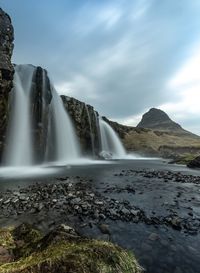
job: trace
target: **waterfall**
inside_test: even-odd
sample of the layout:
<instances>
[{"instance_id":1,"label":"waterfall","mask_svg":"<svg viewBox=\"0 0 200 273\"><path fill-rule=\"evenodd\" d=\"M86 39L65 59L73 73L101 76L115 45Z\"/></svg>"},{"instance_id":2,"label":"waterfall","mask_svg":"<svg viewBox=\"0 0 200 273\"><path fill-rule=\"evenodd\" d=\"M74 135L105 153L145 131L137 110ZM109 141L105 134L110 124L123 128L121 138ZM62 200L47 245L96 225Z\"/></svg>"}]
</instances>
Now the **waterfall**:
<instances>
[{"instance_id":1,"label":"waterfall","mask_svg":"<svg viewBox=\"0 0 200 273\"><path fill-rule=\"evenodd\" d=\"M9 120L8 131L7 135L6 148L3 160L5 165L12 166L28 166L33 164L33 149L31 131L31 120L29 111L30 107L30 97L32 86L32 81L35 68L30 65L19 65L15 67L15 71L13 83L13 88L10 95L10 108L11 110Z\"/></svg>"},{"instance_id":2,"label":"waterfall","mask_svg":"<svg viewBox=\"0 0 200 273\"><path fill-rule=\"evenodd\" d=\"M73 126L69 116L65 109L62 101L60 97L57 93L53 86L51 86L52 95L52 99L50 107L50 113L49 117L50 119L50 123L48 135L47 156L47 160L50 161L62 163L68 163L76 161L80 158L80 149L79 144L77 140ZM51 146L53 142L53 147Z\"/></svg>"},{"instance_id":3,"label":"waterfall","mask_svg":"<svg viewBox=\"0 0 200 273\"><path fill-rule=\"evenodd\" d=\"M100 130L101 144L101 150L100 155L106 158L121 159L126 157L126 152L119 138L116 133L109 124L104 121L104 120L100 118L99 121Z\"/></svg>"},{"instance_id":4,"label":"waterfall","mask_svg":"<svg viewBox=\"0 0 200 273\"><path fill-rule=\"evenodd\" d=\"M75 161L80 158L80 148L70 119L65 109L60 97L50 82L48 77L46 71L41 68L37 68L31 65L15 65L15 71L13 85L9 100L10 108L10 112L7 136L6 141L6 146L3 157L4 166L14 166L19 167L36 165L35 154L37 153L41 153L41 163L47 163L50 161L62 163L70 163Z\"/></svg>"}]
</instances>

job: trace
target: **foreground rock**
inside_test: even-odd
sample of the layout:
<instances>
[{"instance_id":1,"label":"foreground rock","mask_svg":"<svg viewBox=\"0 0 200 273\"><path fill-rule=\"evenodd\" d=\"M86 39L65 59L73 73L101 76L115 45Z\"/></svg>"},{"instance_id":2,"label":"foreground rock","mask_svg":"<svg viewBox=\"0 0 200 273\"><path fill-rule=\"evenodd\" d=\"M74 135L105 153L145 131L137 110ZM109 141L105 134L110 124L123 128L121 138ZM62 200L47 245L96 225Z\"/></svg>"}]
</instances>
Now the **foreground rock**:
<instances>
[{"instance_id":1,"label":"foreground rock","mask_svg":"<svg viewBox=\"0 0 200 273\"><path fill-rule=\"evenodd\" d=\"M0 273L14 273L18 272L25 273L53 273L55 272L64 273L68 272L73 273L103 273L139 273L141 270L133 254L127 252L121 248L109 242L100 241L84 238L78 235L75 230L63 224L43 237L38 230L33 229L30 225L23 224L16 228L9 230L0 230Z\"/></svg>"},{"instance_id":2,"label":"foreground rock","mask_svg":"<svg viewBox=\"0 0 200 273\"><path fill-rule=\"evenodd\" d=\"M4 144L5 135L7 122L8 120L8 96L10 91L12 87L12 82L14 70L12 65L11 62L11 57L13 49L13 42L14 36L13 29L10 17L0 8L0 156L1 156Z\"/></svg>"},{"instance_id":3,"label":"foreground rock","mask_svg":"<svg viewBox=\"0 0 200 273\"><path fill-rule=\"evenodd\" d=\"M190 161L187 165L189 168L200 168L200 156L197 157Z\"/></svg>"}]
</instances>

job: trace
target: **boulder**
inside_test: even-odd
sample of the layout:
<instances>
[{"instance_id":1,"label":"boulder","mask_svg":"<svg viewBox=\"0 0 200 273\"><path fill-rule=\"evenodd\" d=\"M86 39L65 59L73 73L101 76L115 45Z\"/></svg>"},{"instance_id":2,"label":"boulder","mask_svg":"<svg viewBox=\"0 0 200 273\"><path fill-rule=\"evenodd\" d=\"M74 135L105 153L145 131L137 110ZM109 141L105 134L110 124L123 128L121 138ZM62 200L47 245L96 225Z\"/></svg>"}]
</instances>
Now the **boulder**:
<instances>
[{"instance_id":1,"label":"boulder","mask_svg":"<svg viewBox=\"0 0 200 273\"><path fill-rule=\"evenodd\" d=\"M190 161L187 165L189 168L200 168L200 156L197 156L196 158Z\"/></svg>"}]
</instances>

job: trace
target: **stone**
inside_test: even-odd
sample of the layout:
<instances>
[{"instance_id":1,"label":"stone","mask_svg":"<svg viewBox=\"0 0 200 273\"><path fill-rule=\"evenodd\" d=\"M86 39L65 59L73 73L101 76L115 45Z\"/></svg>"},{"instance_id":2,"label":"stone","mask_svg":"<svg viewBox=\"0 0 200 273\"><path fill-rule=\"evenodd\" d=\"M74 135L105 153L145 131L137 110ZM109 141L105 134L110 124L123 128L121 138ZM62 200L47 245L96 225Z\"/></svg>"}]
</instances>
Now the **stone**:
<instances>
[{"instance_id":1,"label":"stone","mask_svg":"<svg viewBox=\"0 0 200 273\"><path fill-rule=\"evenodd\" d=\"M0 264L3 263L7 263L12 262L14 258L6 248L2 246L0 246Z\"/></svg>"},{"instance_id":2,"label":"stone","mask_svg":"<svg viewBox=\"0 0 200 273\"><path fill-rule=\"evenodd\" d=\"M189 168L200 168L200 156L197 156L196 158L190 161L187 165Z\"/></svg>"},{"instance_id":3,"label":"stone","mask_svg":"<svg viewBox=\"0 0 200 273\"><path fill-rule=\"evenodd\" d=\"M104 234L106 234L110 235L110 233L109 226L105 224L100 224L99 227L100 231Z\"/></svg>"},{"instance_id":4,"label":"stone","mask_svg":"<svg viewBox=\"0 0 200 273\"><path fill-rule=\"evenodd\" d=\"M148 238L149 240L154 241L158 240L159 239L159 235L155 233L151 233Z\"/></svg>"},{"instance_id":5,"label":"stone","mask_svg":"<svg viewBox=\"0 0 200 273\"><path fill-rule=\"evenodd\" d=\"M121 213L127 215L125 214L130 214L130 211L128 209L124 208L121 210Z\"/></svg>"},{"instance_id":6,"label":"stone","mask_svg":"<svg viewBox=\"0 0 200 273\"><path fill-rule=\"evenodd\" d=\"M171 221L172 226L174 229L181 230L182 229L181 224L181 219L177 217L174 217Z\"/></svg>"}]
</instances>

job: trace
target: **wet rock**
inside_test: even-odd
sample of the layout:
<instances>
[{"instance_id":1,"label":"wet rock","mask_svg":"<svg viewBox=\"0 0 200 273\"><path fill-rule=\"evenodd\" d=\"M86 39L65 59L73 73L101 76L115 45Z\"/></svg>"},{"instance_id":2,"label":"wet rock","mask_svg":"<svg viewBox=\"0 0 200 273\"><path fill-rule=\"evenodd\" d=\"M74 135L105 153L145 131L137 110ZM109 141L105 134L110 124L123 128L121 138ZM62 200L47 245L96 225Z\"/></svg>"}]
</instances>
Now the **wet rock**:
<instances>
[{"instance_id":1,"label":"wet rock","mask_svg":"<svg viewBox=\"0 0 200 273\"><path fill-rule=\"evenodd\" d=\"M155 233L151 233L148 238L149 240L154 241L159 240L159 235Z\"/></svg>"},{"instance_id":2,"label":"wet rock","mask_svg":"<svg viewBox=\"0 0 200 273\"><path fill-rule=\"evenodd\" d=\"M105 224L100 224L99 227L100 231L104 234L106 234L110 235L110 233L109 226Z\"/></svg>"},{"instance_id":3,"label":"wet rock","mask_svg":"<svg viewBox=\"0 0 200 273\"><path fill-rule=\"evenodd\" d=\"M189 162L187 165L189 168L200 168L200 156L197 157Z\"/></svg>"},{"instance_id":4,"label":"wet rock","mask_svg":"<svg viewBox=\"0 0 200 273\"><path fill-rule=\"evenodd\" d=\"M175 217L171 220L171 224L174 229L181 230L182 229L181 224L181 219L177 217Z\"/></svg>"}]
</instances>

